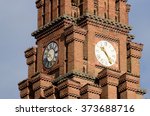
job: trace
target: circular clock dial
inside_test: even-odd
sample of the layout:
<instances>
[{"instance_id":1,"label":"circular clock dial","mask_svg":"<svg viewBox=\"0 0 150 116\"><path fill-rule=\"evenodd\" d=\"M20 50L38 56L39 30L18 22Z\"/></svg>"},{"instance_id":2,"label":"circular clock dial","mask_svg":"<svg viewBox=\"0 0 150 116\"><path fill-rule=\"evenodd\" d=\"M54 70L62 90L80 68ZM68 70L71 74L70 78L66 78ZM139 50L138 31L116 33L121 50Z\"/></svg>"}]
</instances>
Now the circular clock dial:
<instances>
[{"instance_id":1,"label":"circular clock dial","mask_svg":"<svg viewBox=\"0 0 150 116\"><path fill-rule=\"evenodd\" d=\"M54 42L52 42L45 48L43 58L43 63L46 68L50 68L56 63L58 56L58 45Z\"/></svg>"},{"instance_id":2,"label":"circular clock dial","mask_svg":"<svg viewBox=\"0 0 150 116\"><path fill-rule=\"evenodd\" d=\"M102 65L110 67L108 66L110 66L114 65L116 61L116 52L114 48L111 43L110 43L107 41L99 41L95 46L95 54L97 59Z\"/></svg>"}]
</instances>

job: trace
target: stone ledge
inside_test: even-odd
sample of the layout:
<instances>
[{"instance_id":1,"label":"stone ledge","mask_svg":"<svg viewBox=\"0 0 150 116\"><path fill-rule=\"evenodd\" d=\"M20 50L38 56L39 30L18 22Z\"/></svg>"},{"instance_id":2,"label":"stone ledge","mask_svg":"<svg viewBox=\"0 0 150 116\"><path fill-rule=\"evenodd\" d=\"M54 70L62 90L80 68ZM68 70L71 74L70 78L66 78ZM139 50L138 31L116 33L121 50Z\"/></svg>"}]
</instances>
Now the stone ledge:
<instances>
[{"instance_id":1,"label":"stone ledge","mask_svg":"<svg viewBox=\"0 0 150 116\"><path fill-rule=\"evenodd\" d=\"M119 83L121 84L127 81L127 82L136 83L134 84L139 84L140 78L139 76L136 76L129 73L124 73L119 79Z\"/></svg>"},{"instance_id":2,"label":"stone ledge","mask_svg":"<svg viewBox=\"0 0 150 116\"><path fill-rule=\"evenodd\" d=\"M22 90L29 86L29 82L28 79L26 79L18 83L18 85L19 87L18 86L19 90Z\"/></svg>"},{"instance_id":3,"label":"stone ledge","mask_svg":"<svg viewBox=\"0 0 150 116\"><path fill-rule=\"evenodd\" d=\"M85 13L85 14L77 18L74 18L70 16L66 15L61 16L49 23L41 27L37 30L32 33L31 35L36 37L38 35L42 32L44 32L44 31L49 29L51 30L57 27L58 28L60 24L61 26L62 21L64 21L64 20L68 21L72 24L75 24L80 25L81 22L84 18L84 21L87 20L91 22L93 22L99 25L102 25L106 27L106 26L116 30L119 30L124 32L127 33L132 30L131 26L119 23L109 19L105 19L94 15L90 15L89 13Z\"/></svg>"},{"instance_id":4,"label":"stone ledge","mask_svg":"<svg viewBox=\"0 0 150 116\"><path fill-rule=\"evenodd\" d=\"M100 95L102 92L102 90L100 86L93 84L95 85L91 84L87 83L89 84L87 84L82 87L81 86L80 94L82 95L89 92L89 93L98 94Z\"/></svg>"},{"instance_id":5,"label":"stone ledge","mask_svg":"<svg viewBox=\"0 0 150 116\"><path fill-rule=\"evenodd\" d=\"M91 76L82 72L74 71L72 71L67 73L63 76L60 76L53 81L52 82L52 83L57 85L57 83L59 83L69 78L72 78L73 76L77 76L77 78L81 78L87 80L93 81L94 82L96 77Z\"/></svg>"}]
</instances>

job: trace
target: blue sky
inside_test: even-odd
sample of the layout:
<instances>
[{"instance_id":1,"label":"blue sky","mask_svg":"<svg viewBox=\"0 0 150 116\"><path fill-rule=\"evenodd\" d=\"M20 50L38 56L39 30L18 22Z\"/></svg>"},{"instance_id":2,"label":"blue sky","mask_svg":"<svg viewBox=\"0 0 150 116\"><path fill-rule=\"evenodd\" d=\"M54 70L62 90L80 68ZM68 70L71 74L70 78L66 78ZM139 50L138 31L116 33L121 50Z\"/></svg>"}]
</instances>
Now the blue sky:
<instances>
[{"instance_id":1,"label":"blue sky","mask_svg":"<svg viewBox=\"0 0 150 116\"><path fill-rule=\"evenodd\" d=\"M17 87L18 82L26 78L27 78L27 67L25 62L24 53L25 50L33 45L35 41L31 34L36 28L37 23L36 22L36 15L37 13L35 5L35 0L1 0L0 7L0 57L0 99L6 98L9 99L14 99L19 98L18 85ZM150 79L149 75L150 63L149 58L150 60L150 39L149 41L150 35L150 28L149 30L150 24L150 13L147 12L150 11L150 0L128 0L128 1L132 6L130 14L130 24L133 28L133 29L130 34L134 34L136 37L134 41L137 42L143 43L144 45L143 55L141 61L141 87L147 89L148 93L148 94L145 95L145 98L150 98Z\"/></svg>"}]
</instances>

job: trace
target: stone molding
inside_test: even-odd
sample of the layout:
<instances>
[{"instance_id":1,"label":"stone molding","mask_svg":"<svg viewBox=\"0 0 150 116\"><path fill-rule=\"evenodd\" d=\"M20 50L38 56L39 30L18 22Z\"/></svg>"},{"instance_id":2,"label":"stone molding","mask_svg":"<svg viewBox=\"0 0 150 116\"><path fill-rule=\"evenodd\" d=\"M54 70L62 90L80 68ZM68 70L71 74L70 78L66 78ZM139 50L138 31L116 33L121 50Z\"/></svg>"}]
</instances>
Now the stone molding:
<instances>
[{"instance_id":1,"label":"stone molding","mask_svg":"<svg viewBox=\"0 0 150 116\"><path fill-rule=\"evenodd\" d=\"M109 35L105 35L101 33L95 33L95 36L99 38L103 38L110 41L111 39L111 41L119 43L119 39L117 38L112 37Z\"/></svg>"},{"instance_id":2,"label":"stone molding","mask_svg":"<svg viewBox=\"0 0 150 116\"><path fill-rule=\"evenodd\" d=\"M60 98L63 99L66 97L70 96L71 97L76 98L80 98L80 96L76 94L72 93L66 93L62 95L61 94Z\"/></svg>"},{"instance_id":3,"label":"stone molding","mask_svg":"<svg viewBox=\"0 0 150 116\"><path fill-rule=\"evenodd\" d=\"M34 55L36 55L36 51L37 47L31 47L33 48L28 48L25 52L25 57L28 58Z\"/></svg>"},{"instance_id":4,"label":"stone molding","mask_svg":"<svg viewBox=\"0 0 150 116\"><path fill-rule=\"evenodd\" d=\"M19 83L18 82L19 90L22 90L28 87L29 85L29 83L28 79L26 79L24 80Z\"/></svg>"},{"instance_id":5,"label":"stone molding","mask_svg":"<svg viewBox=\"0 0 150 116\"><path fill-rule=\"evenodd\" d=\"M99 81L99 83L102 87L108 85L114 86L118 86L119 82L120 73L106 68L104 69L98 74L97 78Z\"/></svg>"},{"instance_id":6,"label":"stone molding","mask_svg":"<svg viewBox=\"0 0 150 116\"><path fill-rule=\"evenodd\" d=\"M67 73L63 76L60 76L53 81L51 82L55 85L57 85L57 83L61 83L60 82L65 80L69 78L73 78L75 76L78 78L83 78L81 79L89 80L93 82L94 82L96 77L91 76L85 73L76 71L72 71Z\"/></svg>"},{"instance_id":7,"label":"stone molding","mask_svg":"<svg viewBox=\"0 0 150 116\"><path fill-rule=\"evenodd\" d=\"M36 0L35 4L36 2L36 7L39 8L43 5L42 1L40 0Z\"/></svg>"},{"instance_id":8,"label":"stone molding","mask_svg":"<svg viewBox=\"0 0 150 116\"><path fill-rule=\"evenodd\" d=\"M79 87L80 83L73 80L67 79L59 83L58 84L58 91L62 91L61 90L66 88L69 87L76 89L80 90L78 89L80 89L80 85Z\"/></svg>"},{"instance_id":9,"label":"stone molding","mask_svg":"<svg viewBox=\"0 0 150 116\"><path fill-rule=\"evenodd\" d=\"M39 37L41 33L45 32L48 33L46 32L52 33L52 29L53 31L53 32L59 28L65 26L61 24L65 23L63 22L66 21L66 23L70 24L74 24L81 25L83 23L88 22L86 21L91 22L91 24L101 25L110 29L116 30L120 32L124 32L125 34L129 33L129 32L132 28L128 25L122 24L118 22L113 21L109 19L105 19L94 15L91 15L87 13L82 16L76 19L70 16L65 15L60 17L59 17L51 22L41 27L37 30L32 33L32 36L35 36L37 39L38 35Z\"/></svg>"},{"instance_id":10,"label":"stone molding","mask_svg":"<svg viewBox=\"0 0 150 116\"><path fill-rule=\"evenodd\" d=\"M109 19L105 19L94 15L91 15L87 13L86 14L78 18L77 21L78 25L80 25L88 21L88 22L92 22L89 24L96 26L101 25L106 28L113 29L115 31L122 32L120 33L124 32L124 34L130 33L128 32L133 29L131 27L131 26L119 23L120 22L116 22L114 21Z\"/></svg>"},{"instance_id":11,"label":"stone molding","mask_svg":"<svg viewBox=\"0 0 150 116\"><path fill-rule=\"evenodd\" d=\"M81 86L80 94L82 95L86 93L88 93L99 94L99 96L102 92L102 91L101 87L95 84L94 85L92 84L87 83L87 84L82 87Z\"/></svg>"},{"instance_id":12,"label":"stone molding","mask_svg":"<svg viewBox=\"0 0 150 116\"><path fill-rule=\"evenodd\" d=\"M36 38L37 38L43 33L48 33L46 32L50 33L54 32L54 31L59 29L60 28L66 26L63 24L69 24L75 22L74 18L69 16L64 15L64 16L59 17L51 22L41 27L37 30L32 33L31 35L35 37Z\"/></svg>"},{"instance_id":13,"label":"stone molding","mask_svg":"<svg viewBox=\"0 0 150 116\"><path fill-rule=\"evenodd\" d=\"M97 78L100 79L102 79L108 76L109 77L115 78L119 79L120 75L120 73L119 75L120 71L116 71L106 68L104 69L100 72L99 73Z\"/></svg>"},{"instance_id":14,"label":"stone molding","mask_svg":"<svg viewBox=\"0 0 150 116\"><path fill-rule=\"evenodd\" d=\"M85 36L87 33L88 32L84 29L83 29L78 26L72 24L70 25L64 29L65 31L65 36L67 36L73 33L77 33Z\"/></svg>"},{"instance_id":15,"label":"stone molding","mask_svg":"<svg viewBox=\"0 0 150 116\"><path fill-rule=\"evenodd\" d=\"M51 86L49 87L48 87L44 90L44 94L46 98L56 93L55 88L55 86Z\"/></svg>"},{"instance_id":16,"label":"stone molding","mask_svg":"<svg viewBox=\"0 0 150 116\"><path fill-rule=\"evenodd\" d=\"M121 84L125 82L129 82L137 84L139 84L140 79L139 75L138 77L128 73L124 73L121 77L120 75L119 82Z\"/></svg>"},{"instance_id":17,"label":"stone molding","mask_svg":"<svg viewBox=\"0 0 150 116\"><path fill-rule=\"evenodd\" d=\"M31 77L31 83L34 83L41 80L49 82L53 81L53 78L50 78L50 75L48 75L40 73L37 73Z\"/></svg>"}]
</instances>

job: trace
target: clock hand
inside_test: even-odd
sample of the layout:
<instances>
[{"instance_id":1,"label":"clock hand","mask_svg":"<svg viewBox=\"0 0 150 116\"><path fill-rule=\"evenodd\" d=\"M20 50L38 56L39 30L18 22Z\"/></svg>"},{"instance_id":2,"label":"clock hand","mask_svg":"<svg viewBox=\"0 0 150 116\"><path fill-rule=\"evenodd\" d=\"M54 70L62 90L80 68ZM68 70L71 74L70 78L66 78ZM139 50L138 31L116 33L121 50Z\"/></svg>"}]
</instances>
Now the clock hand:
<instances>
[{"instance_id":1,"label":"clock hand","mask_svg":"<svg viewBox=\"0 0 150 116\"><path fill-rule=\"evenodd\" d=\"M104 47L100 47L101 49L105 54L110 64L112 64L112 60L111 59L107 53Z\"/></svg>"},{"instance_id":2,"label":"clock hand","mask_svg":"<svg viewBox=\"0 0 150 116\"><path fill-rule=\"evenodd\" d=\"M52 59L52 55L49 53L47 53L46 56L48 60Z\"/></svg>"}]
</instances>

